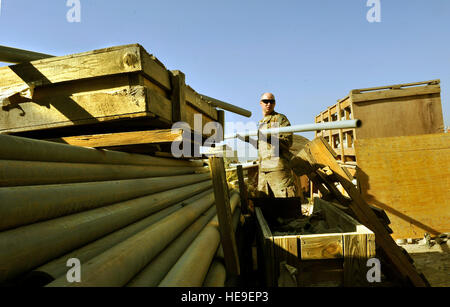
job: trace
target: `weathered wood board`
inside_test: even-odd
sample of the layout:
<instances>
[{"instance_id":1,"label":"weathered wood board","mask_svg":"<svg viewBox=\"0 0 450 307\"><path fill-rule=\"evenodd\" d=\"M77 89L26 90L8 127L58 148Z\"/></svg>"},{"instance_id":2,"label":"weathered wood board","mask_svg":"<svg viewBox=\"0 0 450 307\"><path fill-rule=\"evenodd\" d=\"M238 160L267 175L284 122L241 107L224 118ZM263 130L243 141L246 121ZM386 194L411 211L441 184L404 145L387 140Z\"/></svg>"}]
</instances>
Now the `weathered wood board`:
<instances>
[{"instance_id":1,"label":"weathered wood board","mask_svg":"<svg viewBox=\"0 0 450 307\"><path fill-rule=\"evenodd\" d=\"M61 57L56 57L0 68L0 93L16 93L4 100L0 112L0 133L15 133L73 126L77 126L137 118L158 119L165 126L160 128L170 128L171 124L182 119L193 127L195 114L200 114L204 125L209 122L218 120L217 110L201 98L193 89L186 85L183 78L177 79L181 72L168 70L153 56L147 53L142 46L136 44L109 48ZM27 95L22 94L24 85L30 88Z\"/></svg>"},{"instance_id":2,"label":"weathered wood board","mask_svg":"<svg viewBox=\"0 0 450 307\"><path fill-rule=\"evenodd\" d=\"M358 158L358 169L357 174L363 196L367 203L385 210L390 218L393 238L422 238L425 232L435 235L450 231L450 133L414 136L368 139L360 139L356 141L356 150Z\"/></svg>"}]
</instances>

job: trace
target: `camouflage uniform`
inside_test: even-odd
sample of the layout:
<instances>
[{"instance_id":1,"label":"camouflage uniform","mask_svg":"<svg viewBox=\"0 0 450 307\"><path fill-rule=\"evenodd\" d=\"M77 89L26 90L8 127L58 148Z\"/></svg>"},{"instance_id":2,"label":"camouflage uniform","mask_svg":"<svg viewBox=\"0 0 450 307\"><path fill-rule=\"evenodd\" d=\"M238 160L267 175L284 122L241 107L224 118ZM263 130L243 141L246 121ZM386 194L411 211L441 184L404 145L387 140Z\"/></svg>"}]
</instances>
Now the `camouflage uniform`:
<instances>
[{"instance_id":1,"label":"camouflage uniform","mask_svg":"<svg viewBox=\"0 0 450 307\"><path fill-rule=\"evenodd\" d=\"M279 141L273 140L271 143L271 138L260 134L258 138L258 152L260 165L259 169L258 188L261 197L271 197L284 198L297 196L295 182L289 164L291 157L289 149L292 145L293 141L293 134L282 134L278 135ZM275 112L264 117L259 123L259 130L290 126L290 122L285 115ZM276 137L275 134L272 138Z\"/></svg>"}]
</instances>

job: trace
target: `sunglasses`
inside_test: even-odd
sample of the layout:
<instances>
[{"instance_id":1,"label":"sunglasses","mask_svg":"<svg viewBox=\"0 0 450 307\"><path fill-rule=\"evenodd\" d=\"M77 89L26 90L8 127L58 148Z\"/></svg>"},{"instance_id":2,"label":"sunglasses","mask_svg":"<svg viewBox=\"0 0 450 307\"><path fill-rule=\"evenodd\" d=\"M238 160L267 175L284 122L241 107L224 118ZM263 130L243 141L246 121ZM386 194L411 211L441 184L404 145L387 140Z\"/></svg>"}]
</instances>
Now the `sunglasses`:
<instances>
[{"instance_id":1,"label":"sunglasses","mask_svg":"<svg viewBox=\"0 0 450 307\"><path fill-rule=\"evenodd\" d=\"M265 104L272 103L270 104L275 104L275 100L267 99L266 100L262 100L263 103Z\"/></svg>"}]
</instances>

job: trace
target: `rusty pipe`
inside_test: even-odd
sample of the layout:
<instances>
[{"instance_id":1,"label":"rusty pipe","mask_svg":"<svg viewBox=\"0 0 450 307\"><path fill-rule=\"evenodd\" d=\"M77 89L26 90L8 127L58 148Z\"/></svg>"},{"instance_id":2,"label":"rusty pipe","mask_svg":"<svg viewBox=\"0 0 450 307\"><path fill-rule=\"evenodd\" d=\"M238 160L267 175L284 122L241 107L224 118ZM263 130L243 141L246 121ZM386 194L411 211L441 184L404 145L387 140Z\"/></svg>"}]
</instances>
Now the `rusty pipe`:
<instances>
[{"instance_id":1,"label":"rusty pipe","mask_svg":"<svg viewBox=\"0 0 450 307\"><path fill-rule=\"evenodd\" d=\"M211 176L208 174L189 175L126 180L99 182L66 184L56 185L28 186L22 187L0 188L0 226L0 230L4 230L41 221L96 208L107 205L179 187L187 184L191 184L207 180Z\"/></svg>"},{"instance_id":2,"label":"rusty pipe","mask_svg":"<svg viewBox=\"0 0 450 307\"><path fill-rule=\"evenodd\" d=\"M12 160L31 161L54 162L79 163L91 163L133 165L145 165L168 166L180 167L185 166L198 167L203 166L203 161L188 161L143 155L81 147L39 140L30 139L21 137L0 134L0 160Z\"/></svg>"},{"instance_id":3,"label":"rusty pipe","mask_svg":"<svg viewBox=\"0 0 450 307\"><path fill-rule=\"evenodd\" d=\"M191 224L214 203L214 192L207 196L179 210L173 214L154 224L103 253L92 259L87 263L82 264L82 276L81 283L69 283L64 276L47 285L51 287L88 287L97 286L104 287L123 286L128 282L139 272L157 255L163 250L187 227Z\"/></svg>"},{"instance_id":4,"label":"rusty pipe","mask_svg":"<svg viewBox=\"0 0 450 307\"><path fill-rule=\"evenodd\" d=\"M161 210L211 188L213 182L211 180L151 195L80 213L22 227L0 233L0 282L8 280L48 262L86 244Z\"/></svg>"}]
</instances>

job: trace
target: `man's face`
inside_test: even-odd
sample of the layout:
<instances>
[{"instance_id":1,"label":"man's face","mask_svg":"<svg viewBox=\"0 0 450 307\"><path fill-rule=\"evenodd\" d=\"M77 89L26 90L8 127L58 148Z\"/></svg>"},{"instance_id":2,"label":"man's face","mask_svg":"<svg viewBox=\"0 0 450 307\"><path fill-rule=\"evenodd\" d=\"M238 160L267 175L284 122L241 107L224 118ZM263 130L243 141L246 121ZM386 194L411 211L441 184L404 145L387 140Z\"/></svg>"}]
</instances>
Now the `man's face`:
<instances>
[{"instance_id":1,"label":"man's face","mask_svg":"<svg viewBox=\"0 0 450 307\"><path fill-rule=\"evenodd\" d=\"M269 115L274 112L275 104L276 104L275 99L273 95L266 95L266 94L261 97L260 103L262 110L264 116Z\"/></svg>"}]
</instances>

